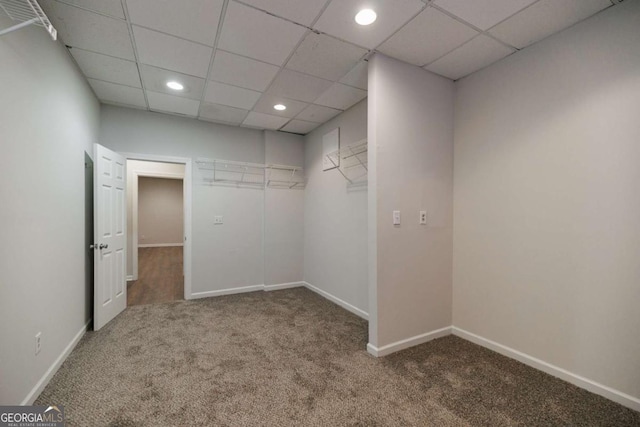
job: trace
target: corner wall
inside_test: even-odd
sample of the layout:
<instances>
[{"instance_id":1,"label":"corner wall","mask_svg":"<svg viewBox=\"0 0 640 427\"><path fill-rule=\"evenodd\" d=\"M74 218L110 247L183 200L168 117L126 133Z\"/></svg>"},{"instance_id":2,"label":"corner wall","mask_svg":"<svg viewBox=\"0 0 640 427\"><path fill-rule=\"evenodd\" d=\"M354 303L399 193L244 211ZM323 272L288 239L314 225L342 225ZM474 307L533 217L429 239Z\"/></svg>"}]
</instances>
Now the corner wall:
<instances>
[{"instance_id":1,"label":"corner wall","mask_svg":"<svg viewBox=\"0 0 640 427\"><path fill-rule=\"evenodd\" d=\"M619 402L640 408L640 311L637 306L640 299L640 199L637 192L640 179L640 126L640 2L628 0L456 83L455 148L454 325L467 331L554 366L553 372L582 377L583 386L595 383L612 398L626 394Z\"/></svg>"},{"instance_id":2,"label":"corner wall","mask_svg":"<svg viewBox=\"0 0 640 427\"><path fill-rule=\"evenodd\" d=\"M3 202L0 211L0 373L0 405L11 405L33 402L46 378L50 378L81 336L91 316L92 294L85 277L85 260L88 249L85 245L85 151L93 158L93 143L97 141L99 122L99 105L87 83L61 42L54 42L41 27L32 26L0 37L0 81L5 82L0 103L0 192ZM35 356L35 334L42 331L40 353ZM13 23L0 11L0 28L7 28Z\"/></svg>"},{"instance_id":3,"label":"corner wall","mask_svg":"<svg viewBox=\"0 0 640 427\"><path fill-rule=\"evenodd\" d=\"M369 62L369 203L370 219L369 241L378 249L370 252L369 266L371 270L369 291L371 310L377 312L376 320L369 325L369 351L377 355L384 355L449 333L451 324L452 298L452 229L453 155L453 82L414 66L377 54ZM401 211L401 225L393 225L392 214L396 210ZM419 213L422 209L427 211L427 225L419 225Z\"/></svg>"}]
</instances>

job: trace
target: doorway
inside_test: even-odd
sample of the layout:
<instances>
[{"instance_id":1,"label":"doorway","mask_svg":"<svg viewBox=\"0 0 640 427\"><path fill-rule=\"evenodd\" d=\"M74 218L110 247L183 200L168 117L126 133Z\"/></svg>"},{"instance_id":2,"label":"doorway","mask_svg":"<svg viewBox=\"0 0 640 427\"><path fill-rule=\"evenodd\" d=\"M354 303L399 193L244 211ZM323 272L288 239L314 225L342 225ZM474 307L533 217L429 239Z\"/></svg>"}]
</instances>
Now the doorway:
<instances>
[{"instance_id":1,"label":"doorway","mask_svg":"<svg viewBox=\"0 0 640 427\"><path fill-rule=\"evenodd\" d=\"M186 255L184 249L186 216L185 201L185 164L155 161L128 159L127 163L128 187L128 223L127 306L169 302L185 298L184 260Z\"/></svg>"}]
</instances>

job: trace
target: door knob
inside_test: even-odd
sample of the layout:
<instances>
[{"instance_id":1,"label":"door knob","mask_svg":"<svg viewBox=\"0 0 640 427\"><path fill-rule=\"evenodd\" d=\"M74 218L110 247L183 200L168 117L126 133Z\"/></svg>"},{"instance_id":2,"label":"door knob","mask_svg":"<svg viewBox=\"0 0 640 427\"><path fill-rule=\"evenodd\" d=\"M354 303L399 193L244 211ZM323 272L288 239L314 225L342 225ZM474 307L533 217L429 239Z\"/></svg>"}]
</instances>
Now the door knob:
<instances>
[{"instance_id":1,"label":"door knob","mask_svg":"<svg viewBox=\"0 0 640 427\"><path fill-rule=\"evenodd\" d=\"M108 244L101 243L99 246L99 249L104 249L108 248Z\"/></svg>"}]
</instances>

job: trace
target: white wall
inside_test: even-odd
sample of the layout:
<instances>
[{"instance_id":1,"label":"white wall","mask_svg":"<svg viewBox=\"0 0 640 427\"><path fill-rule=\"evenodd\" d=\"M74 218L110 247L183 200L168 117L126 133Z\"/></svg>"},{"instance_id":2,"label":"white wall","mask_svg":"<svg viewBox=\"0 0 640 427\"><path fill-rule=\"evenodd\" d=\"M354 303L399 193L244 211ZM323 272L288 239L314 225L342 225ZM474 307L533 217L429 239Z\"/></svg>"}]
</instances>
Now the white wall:
<instances>
[{"instance_id":1,"label":"white wall","mask_svg":"<svg viewBox=\"0 0 640 427\"><path fill-rule=\"evenodd\" d=\"M302 282L304 277L304 191L287 189L265 188L265 285L273 285ZM301 136L279 132L265 131L265 163L304 167L304 140Z\"/></svg>"},{"instance_id":2,"label":"white wall","mask_svg":"<svg viewBox=\"0 0 640 427\"><path fill-rule=\"evenodd\" d=\"M138 246L165 245L170 244L182 246L184 235L183 231L184 225L183 180L147 177L140 177L138 181L138 197L139 201L138 212Z\"/></svg>"},{"instance_id":3,"label":"white wall","mask_svg":"<svg viewBox=\"0 0 640 427\"><path fill-rule=\"evenodd\" d=\"M146 175L163 174L167 175L180 176L184 179L185 169L185 164L157 162L134 160L127 160L127 256L127 277L135 279L133 264L133 241L134 225L133 216L134 206L137 202L133 197L138 194L138 175ZM185 185L182 180L180 185ZM139 245L142 241L138 239Z\"/></svg>"},{"instance_id":4,"label":"white wall","mask_svg":"<svg viewBox=\"0 0 640 427\"><path fill-rule=\"evenodd\" d=\"M453 151L453 82L414 66L377 54L369 61L369 151L369 173L375 177L369 184L369 208L372 213L370 239L374 246L369 263L373 272L370 277L370 304L372 313L377 313L376 322L370 322L369 339L371 346L380 350L388 346L397 349L397 341L412 340L413 344L419 343L422 335L451 326L452 296L452 229ZM401 225L393 226L392 213L395 209L401 211ZM422 209L428 213L428 225L419 225L419 213Z\"/></svg>"},{"instance_id":5,"label":"white wall","mask_svg":"<svg viewBox=\"0 0 640 427\"><path fill-rule=\"evenodd\" d=\"M0 37L0 81L5 82L0 99L0 193L3 203L0 212L0 363L0 405L17 404L36 398L31 394L38 382L83 329L91 316L90 290L85 281L85 259L84 152L93 155L92 144L98 139L99 104L61 42L53 42L41 27L31 27ZM35 356L35 335L42 331L42 348L39 356ZM0 29L13 24L0 12Z\"/></svg>"},{"instance_id":6,"label":"white wall","mask_svg":"<svg viewBox=\"0 0 640 427\"><path fill-rule=\"evenodd\" d=\"M640 125L640 2L629 0L456 83L455 154L454 325L624 393L640 398L640 311L637 306L640 299L640 199L637 186L640 181Z\"/></svg>"},{"instance_id":7,"label":"white wall","mask_svg":"<svg viewBox=\"0 0 640 427\"><path fill-rule=\"evenodd\" d=\"M337 170L322 171L322 136L339 126L340 132L341 146L350 145L367 137L367 101L366 99L319 127L305 137L305 173L308 180L304 195L304 275L305 281L366 313L368 312L367 245L367 187L354 190L347 188L347 182Z\"/></svg>"},{"instance_id":8,"label":"white wall","mask_svg":"<svg viewBox=\"0 0 640 427\"><path fill-rule=\"evenodd\" d=\"M198 297L216 295L227 290L248 287L261 286L266 283L264 242L265 224L265 193L264 189L216 186L205 183L198 169L194 166L193 189L193 238L192 292ZM101 116L101 142L114 151L191 158L211 158L256 163L265 163L265 132L256 130L228 126L137 110L107 106L103 106ZM266 242L273 253L286 253L291 249L276 243ZM280 134L284 145L289 144L290 136L276 132L270 145L278 145ZM279 275L283 277L299 277L297 272L281 271ZM214 225L214 216L223 216L223 225ZM276 229L282 225L273 224Z\"/></svg>"}]
</instances>

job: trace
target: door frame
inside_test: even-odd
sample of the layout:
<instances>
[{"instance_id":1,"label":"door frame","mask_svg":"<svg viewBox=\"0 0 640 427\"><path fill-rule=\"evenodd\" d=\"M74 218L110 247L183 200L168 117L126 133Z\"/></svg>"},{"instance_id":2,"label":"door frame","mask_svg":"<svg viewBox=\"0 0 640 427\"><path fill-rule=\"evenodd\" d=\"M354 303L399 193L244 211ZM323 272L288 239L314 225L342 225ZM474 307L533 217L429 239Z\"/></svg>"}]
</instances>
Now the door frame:
<instances>
[{"instance_id":1,"label":"door frame","mask_svg":"<svg viewBox=\"0 0 640 427\"><path fill-rule=\"evenodd\" d=\"M192 190L192 177L193 163L191 158L145 154L121 152L120 154L124 156L126 160L134 160L180 164L185 165L184 177L178 178L175 173L172 179L183 179L183 200L184 210L183 214L184 224L183 260L184 278L184 300L192 299ZM137 235L132 235L132 245L133 255L137 260ZM137 227L137 209L132 214L132 222L135 222ZM137 263L134 263L135 270L131 272L137 279ZM154 176L152 173L143 172L139 176ZM132 197L137 197L137 187L136 185ZM155 174L155 176L164 175L166 175L162 177L169 178L168 174ZM136 181L138 175L134 172Z\"/></svg>"}]
</instances>

